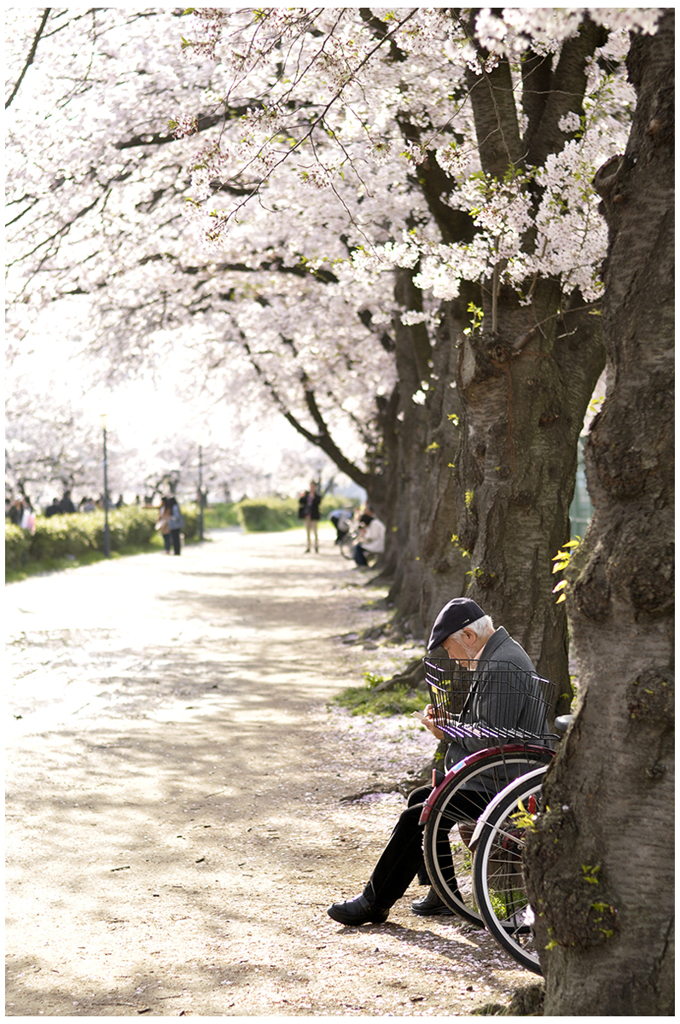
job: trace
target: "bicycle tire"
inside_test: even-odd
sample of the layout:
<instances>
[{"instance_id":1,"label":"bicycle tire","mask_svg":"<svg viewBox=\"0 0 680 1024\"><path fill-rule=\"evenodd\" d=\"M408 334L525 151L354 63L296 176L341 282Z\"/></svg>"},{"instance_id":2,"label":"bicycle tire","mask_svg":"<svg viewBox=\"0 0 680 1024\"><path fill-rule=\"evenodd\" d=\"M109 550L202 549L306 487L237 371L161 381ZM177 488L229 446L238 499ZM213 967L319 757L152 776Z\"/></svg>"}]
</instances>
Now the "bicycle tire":
<instances>
[{"instance_id":1,"label":"bicycle tire","mask_svg":"<svg viewBox=\"0 0 680 1024\"><path fill-rule=\"evenodd\" d=\"M521 749L500 751L496 748L473 755L451 771L434 797L424 831L423 840L423 851L430 883L442 901L455 913L470 923L483 928L485 922L478 908L473 888L472 872L474 857L467 844L471 838L478 820L492 799L507 783L506 769L526 764L525 774L537 766L550 764L555 752L539 745L530 745ZM461 818L450 809L457 794L466 785L470 789L471 783L479 788L479 816ZM450 835L455 827L460 838L452 845Z\"/></svg>"},{"instance_id":2,"label":"bicycle tire","mask_svg":"<svg viewBox=\"0 0 680 1024\"><path fill-rule=\"evenodd\" d=\"M489 931L504 949L521 965L536 974L542 975L539 956L532 929L533 915L525 885L522 862L522 853L527 826L522 819L538 807L546 767L541 773L532 773L532 778L520 778L508 786L487 819L482 823L475 849L473 872L473 890L479 910Z\"/></svg>"},{"instance_id":3,"label":"bicycle tire","mask_svg":"<svg viewBox=\"0 0 680 1024\"><path fill-rule=\"evenodd\" d=\"M353 560L353 548L356 542L355 538L347 535L342 538L339 544L340 553L342 557L348 560Z\"/></svg>"}]
</instances>

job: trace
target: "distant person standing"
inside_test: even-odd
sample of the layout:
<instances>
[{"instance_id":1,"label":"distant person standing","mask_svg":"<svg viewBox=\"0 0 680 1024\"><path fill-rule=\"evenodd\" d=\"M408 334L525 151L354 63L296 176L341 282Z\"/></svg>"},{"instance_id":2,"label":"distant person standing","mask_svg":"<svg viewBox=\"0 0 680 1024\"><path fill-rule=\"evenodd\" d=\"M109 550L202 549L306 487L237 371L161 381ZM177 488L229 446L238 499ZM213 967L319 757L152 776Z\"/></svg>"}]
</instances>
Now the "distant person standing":
<instances>
[{"instance_id":1,"label":"distant person standing","mask_svg":"<svg viewBox=\"0 0 680 1024\"><path fill-rule=\"evenodd\" d=\"M30 501L26 498L24 498L22 516L20 524L21 529L27 532L32 536L35 534L36 528L36 516Z\"/></svg>"},{"instance_id":2,"label":"distant person standing","mask_svg":"<svg viewBox=\"0 0 680 1024\"><path fill-rule=\"evenodd\" d=\"M318 523L320 516L319 506L320 506L321 497L317 492L317 485L315 481L312 481L308 491L301 493L299 500L299 518L304 520L306 530L307 542L306 554L311 551L312 538L314 541L315 551L318 553L319 548L318 543Z\"/></svg>"},{"instance_id":3,"label":"distant person standing","mask_svg":"<svg viewBox=\"0 0 680 1024\"><path fill-rule=\"evenodd\" d=\"M54 497L51 504L46 508L44 513L45 517L50 517L57 514L60 514L60 503L58 498Z\"/></svg>"},{"instance_id":4,"label":"distant person standing","mask_svg":"<svg viewBox=\"0 0 680 1024\"><path fill-rule=\"evenodd\" d=\"M23 498L20 494L11 504L8 511L6 513L12 524L19 526L22 518L24 505L23 504Z\"/></svg>"},{"instance_id":5,"label":"distant person standing","mask_svg":"<svg viewBox=\"0 0 680 1024\"><path fill-rule=\"evenodd\" d=\"M70 514L76 512L75 506L71 498L71 494L70 490L65 490L62 498L59 504L59 511L63 514Z\"/></svg>"},{"instance_id":6,"label":"distant person standing","mask_svg":"<svg viewBox=\"0 0 680 1024\"><path fill-rule=\"evenodd\" d=\"M179 556L181 552L181 531L184 527L184 520L178 503L175 497L171 496L168 500L169 504L170 514L168 521L169 532L171 537L175 555Z\"/></svg>"}]
</instances>

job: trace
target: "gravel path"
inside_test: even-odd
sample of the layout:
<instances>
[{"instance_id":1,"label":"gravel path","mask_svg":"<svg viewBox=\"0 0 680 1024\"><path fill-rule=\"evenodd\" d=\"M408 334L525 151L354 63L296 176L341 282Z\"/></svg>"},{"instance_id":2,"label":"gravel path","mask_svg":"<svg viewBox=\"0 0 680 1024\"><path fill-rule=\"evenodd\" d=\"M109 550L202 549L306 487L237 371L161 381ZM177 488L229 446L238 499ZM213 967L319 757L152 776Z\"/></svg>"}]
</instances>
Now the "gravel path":
<instances>
[{"instance_id":1,"label":"gravel path","mask_svg":"<svg viewBox=\"0 0 680 1024\"><path fill-rule=\"evenodd\" d=\"M513 989L536 980L501 952L489 936L449 918L420 919L408 907L421 890L415 884L384 924L347 930L326 917L326 906L360 891L404 801L390 786L430 758L433 740L407 717L370 722L327 709L327 701L343 687L358 684L365 669L389 675L414 655L413 648L346 644L338 636L384 621L372 602L382 596L334 550L330 531L323 530L320 555L304 555L300 530L276 535L243 535L237 531L213 531L211 542L186 548L180 559L152 553L31 579L7 586L8 656L6 880L7 1016L415 1016L464 1015L490 1001L507 1002ZM370 790L375 794L352 802L342 798Z\"/></svg>"}]
</instances>

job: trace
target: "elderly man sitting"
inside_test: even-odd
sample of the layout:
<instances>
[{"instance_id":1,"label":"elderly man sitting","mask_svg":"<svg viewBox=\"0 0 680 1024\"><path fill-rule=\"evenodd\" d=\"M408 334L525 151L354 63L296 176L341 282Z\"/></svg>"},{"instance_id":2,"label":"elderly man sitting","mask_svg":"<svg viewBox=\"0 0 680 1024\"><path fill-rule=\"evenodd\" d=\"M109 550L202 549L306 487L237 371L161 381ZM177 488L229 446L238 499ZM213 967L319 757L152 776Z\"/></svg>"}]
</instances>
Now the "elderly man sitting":
<instances>
[{"instance_id":1,"label":"elderly man sitting","mask_svg":"<svg viewBox=\"0 0 680 1024\"><path fill-rule=\"evenodd\" d=\"M499 677L503 676L499 666L515 668L529 681L535 677L535 670L530 658L519 644L511 638L504 627L495 628L491 619L473 600L456 597L441 610L434 624L428 644L428 653L442 646L450 658L463 663L473 674L470 689L470 707L485 701L496 691L488 682L493 680L495 664ZM346 925L385 922L392 906L404 893L416 874L424 885L428 882L422 848L423 828L420 818L424 803L433 788L425 786L413 791L362 893L350 900L332 905L327 912L332 919ZM484 716L500 729L521 726L521 710L510 701L492 700L491 718ZM463 735L449 744L444 762L447 769L480 747L492 745L490 741ZM419 915L446 914L451 912L431 887L427 895L412 904L412 910ZM448 808L460 813L460 819L477 818L480 812L479 792L465 792L461 786L456 807ZM433 708L428 704L424 725L440 740L444 735L435 723ZM494 720L493 714L510 719L503 722ZM547 721L540 730L547 733Z\"/></svg>"}]
</instances>

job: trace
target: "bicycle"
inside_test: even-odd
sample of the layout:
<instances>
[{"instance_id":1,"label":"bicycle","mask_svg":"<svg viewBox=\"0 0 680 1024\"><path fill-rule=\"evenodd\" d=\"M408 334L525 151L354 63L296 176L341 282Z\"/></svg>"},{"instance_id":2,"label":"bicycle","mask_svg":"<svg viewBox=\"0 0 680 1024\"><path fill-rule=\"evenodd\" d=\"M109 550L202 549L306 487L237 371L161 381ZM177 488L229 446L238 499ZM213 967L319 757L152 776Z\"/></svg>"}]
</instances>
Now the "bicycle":
<instances>
[{"instance_id":1,"label":"bicycle","mask_svg":"<svg viewBox=\"0 0 680 1024\"><path fill-rule=\"evenodd\" d=\"M522 858L526 833L533 823L533 817L540 808L543 780L550 765L544 765L521 777L498 793L479 819L469 845L474 852L473 871L473 893L481 915L488 929L502 946L523 966L537 974L542 974L539 952L536 948L532 925L534 919L524 880ZM554 725L558 734L564 735L573 717L570 713L556 717Z\"/></svg>"},{"instance_id":2,"label":"bicycle","mask_svg":"<svg viewBox=\"0 0 680 1024\"><path fill-rule=\"evenodd\" d=\"M520 964L536 974L542 974L539 954L535 944L532 926L534 918L525 885L522 864L522 855L525 835L539 806L543 780L548 768L547 764L514 781L498 794L479 820L470 842L473 850L473 890L479 910L486 926L502 947Z\"/></svg>"},{"instance_id":3,"label":"bicycle","mask_svg":"<svg viewBox=\"0 0 680 1024\"><path fill-rule=\"evenodd\" d=\"M452 766L446 774L433 772L433 790L426 801L420 820L424 826L423 851L430 882L442 901L460 917L482 928L485 924L473 886L473 852L471 842L479 819L500 791L538 766L547 766L555 755L554 736L546 731L546 717L553 704L554 684L548 680L522 672L514 666L494 663L480 689L478 677L456 661L425 658L425 668L436 724L450 740L473 739L481 746L487 739L489 743ZM459 838L451 844L454 827Z\"/></svg>"},{"instance_id":4,"label":"bicycle","mask_svg":"<svg viewBox=\"0 0 680 1024\"><path fill-rule=\"evenodd\" d=\"M359 531L355 528L351 528L339 539L338 544L342 557L348 560L354 560L354 555L353 553L355 545L359 542ZM366 561L371 566L378 556L372 552L365 552Z\"/></svg>"},{"instance_id":5,"label":"bicycle","mask_svg":"<svg viewBox=\"0 0 680 1024\"><path fill-rule=\"evenodd\" d=\"M348 560L353 560L353 549L357 541L358 534L356 529L350 528L343 534L339 538L337 542L342 557Z\"/></svg>"}]
</instances>

